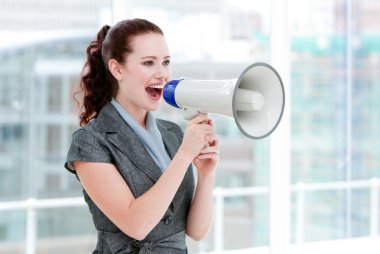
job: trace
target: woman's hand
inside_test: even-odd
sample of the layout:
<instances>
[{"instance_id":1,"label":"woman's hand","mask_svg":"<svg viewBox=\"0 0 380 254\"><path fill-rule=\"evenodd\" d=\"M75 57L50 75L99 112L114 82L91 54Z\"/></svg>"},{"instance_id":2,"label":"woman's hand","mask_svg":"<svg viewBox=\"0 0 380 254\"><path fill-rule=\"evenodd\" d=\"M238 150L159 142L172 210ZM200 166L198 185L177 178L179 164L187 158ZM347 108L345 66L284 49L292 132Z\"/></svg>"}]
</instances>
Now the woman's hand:
<instances>
[{"instance_id":1,"label":"woman's hand","mask_svg":"<svg viewBox=\"0 0 380 254\"><path fill-rule=\"evenodd\" d=\"M214 144L218 137L215 134L211 119L205 114L201 114L189 121L185 130L182 143L178 151L192 162L197 156L202 155L206 155L213 151L212 148L210 152L204 149L210 144ZM199 159L204 159L207 158L203 156ZM200 154L202 150L204 154Z\"/></svg>"},{"instance_id":2,"label":"woman's hand","mask_svg":"<svg viewBox=\"0 0 380 254\"><path fill-rule=\"evenodd\" d=\"M219 160L219 153L218 144L219 140L217 136L214 133L210 138L210 142L201 150L199 154L193 161L194 164L198 171L199 177L202 177L213 176L218 162ZM207 123L212 126L213 126L213 124L211 120Z\"/></svg>"},{"instance_id":3,"label":"woman's hand","mask_svg":"<svg viewBox=\"0 0 380 254\"><path fill-rule=\"evenodd\" d=\"M213 175L215 169L219 158L218 142L218 138L215 133L213 123L211 119L205 114L201 114L188 122L187 127L185 131L183 140L180 149L180 151L184 152L191 159L198 170L199 176L208 176Z\"/></svg>"},{"instance_id":4,"label":"woman's hand","mask_svg":"<svg viewBox=\"0 0 380 254\"><path fill-rule=\"evenodd\" d=\"M199 155L193 160L193 162L198 171L199 176L202 177L213 176L216 167L219 159L219 154L218 145L217 147L218 141L216 140L211 143L209 147L207 147L201 151Z\"/></svg>"}]
</instances>

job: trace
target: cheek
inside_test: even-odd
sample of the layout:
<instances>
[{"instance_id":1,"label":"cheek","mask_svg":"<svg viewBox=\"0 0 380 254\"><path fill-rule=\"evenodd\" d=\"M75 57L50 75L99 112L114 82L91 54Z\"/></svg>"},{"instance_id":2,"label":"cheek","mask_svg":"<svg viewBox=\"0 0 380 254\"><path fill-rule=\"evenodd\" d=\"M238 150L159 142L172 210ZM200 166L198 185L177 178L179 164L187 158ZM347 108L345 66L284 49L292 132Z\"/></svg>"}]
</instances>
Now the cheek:
<instances>
[{"instance_id":1,"label":"cheek","mask_svg":"<svg viewBox=\"0 0 380 254\"><path fill-rule=\"evenodd\" d=\"M152 69L147 68L143 68L138 71L138 75L140 79L141 80L146 81L150 79L155 73Z\"/></svg>"},{"instance_id":2,"label":"cheek","mask_svg":"<svg viewBox=\"0 0 380 254\"><path fill-rule=\"evenodd\" d=\"M149 80L152 75L149 71L139 68L135 68L137 69L131 70L129 72L127 77L126 82L130 84L127 85L135 87L143 85Z\"/></svg>"},{"instance_id":3,"label":"cheek","mask_svg":"<svg viewBox=\"0 0 380 254\"><path fill-rule=\"evenodd\" d=\"M167 66L166 73L166 81L170 81L171 79L171 70L170 65L168 68Z\"/></svg>"}]
</instances>

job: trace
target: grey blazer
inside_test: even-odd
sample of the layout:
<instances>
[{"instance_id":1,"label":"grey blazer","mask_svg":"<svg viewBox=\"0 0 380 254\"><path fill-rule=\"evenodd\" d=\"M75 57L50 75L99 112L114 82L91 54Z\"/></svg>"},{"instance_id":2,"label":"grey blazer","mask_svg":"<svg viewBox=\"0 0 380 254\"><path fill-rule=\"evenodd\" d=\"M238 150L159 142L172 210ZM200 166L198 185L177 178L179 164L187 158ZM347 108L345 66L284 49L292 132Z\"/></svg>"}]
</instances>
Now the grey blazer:
<instances>
[{"instance_id":1,"label":"grey blazer","mask_svg":"<svg viewBox=\"0 0 380 254\"><path fill-rule=\"evenodd\" d=\"M137 137L111 104L107 103L99 113L97 117L79 129L73 134L65 165L66 169L75 174L71 167L71 162L77 160L81 161L110 163L114 164L128 185L135 197L139 197L154 185L161 175L161 171ZM96 248L93 253L121 254L126 253L187 253L185 234L186 221L194 190L194 173L190 164L187 172L175 196L162 219L143 241L138 241L125 234L102 213L84 190L83 194L93 218L94 224L98 232L98 240ZM171 122L157 119L157 125L160 131L166 148L171 158L175 155L182 141L183 133L179 126Z\"/></svg>"}]
</instances>

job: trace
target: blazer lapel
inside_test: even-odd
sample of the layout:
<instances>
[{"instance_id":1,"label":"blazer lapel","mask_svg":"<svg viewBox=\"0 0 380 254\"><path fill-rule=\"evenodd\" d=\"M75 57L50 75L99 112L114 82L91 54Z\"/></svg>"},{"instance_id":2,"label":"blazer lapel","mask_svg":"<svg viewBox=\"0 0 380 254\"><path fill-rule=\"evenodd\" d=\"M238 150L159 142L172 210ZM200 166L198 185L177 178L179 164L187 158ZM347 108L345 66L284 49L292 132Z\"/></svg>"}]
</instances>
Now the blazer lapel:
<instances>
[{"instance_id":1,"label":"blazer lapel","mask_svg":"<svg viewBox=\"0 0 380 254\"><path fill-rule=\"evenodd\" d=\"M173 159L173 158L177 152L180 145L178 138L177 138L173 132L169 131L170 127L166 125L160 121L157 121L157 126L160 132L165 146L169 153L171 159Z\"/></svg>"},{"instance_id":2,"label":"blazer lapel","mask_svg":"<svg viewBox=\"0 0 380 254\"><path fill-rule=\"evenodd\" d=\"M97 118L97 123L99 127L102 131L107 132L107 137L111 143L117 147L121 151L135 164L137 168L141 170L147 175L155 182L158 180L162 173L141 142L136 135L132 130L125 122L118 113L111 103L107 103L103 108L99 114Z\"/></svg>"}]
</instances>

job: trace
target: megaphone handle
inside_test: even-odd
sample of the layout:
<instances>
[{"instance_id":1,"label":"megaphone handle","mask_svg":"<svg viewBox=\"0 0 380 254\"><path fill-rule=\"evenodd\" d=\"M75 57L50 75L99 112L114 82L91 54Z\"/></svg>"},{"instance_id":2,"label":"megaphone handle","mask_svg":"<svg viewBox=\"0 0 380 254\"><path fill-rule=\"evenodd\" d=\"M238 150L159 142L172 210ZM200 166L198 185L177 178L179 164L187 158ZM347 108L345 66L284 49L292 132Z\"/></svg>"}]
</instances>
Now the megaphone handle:
<instances>
[{"instance_id":1,"label":"megaphone handle","mask_svg":"<svg viewBox=\"0 0 380 254\"><path fill-rule=\"evenodd\" d=\"M200 114L205 113L203 114L207 114L207 112L203 112L202 110L195 108L187 107L183 107L183 114L185 119L187 120L191 120ZM207 144L203 147L205 148L209 147L209 144ZM206 121L202 123L205 124L207 124L207 121Z\"/></svg>"},{"instance_id":2,"label":"megaphone handle","mask_svg":"<svg viewBox=\"0 0 380 254\"><path fill-rule=\"evenodd\" d=\"M203 111L197 108L187 107L183 107L183 115L186 120L191 120L200 114L203 113L207 114L207 112L203 112Z\"/></svg>"}]
</instances>

